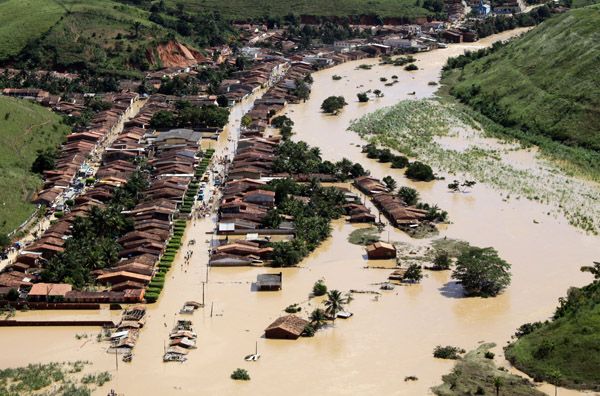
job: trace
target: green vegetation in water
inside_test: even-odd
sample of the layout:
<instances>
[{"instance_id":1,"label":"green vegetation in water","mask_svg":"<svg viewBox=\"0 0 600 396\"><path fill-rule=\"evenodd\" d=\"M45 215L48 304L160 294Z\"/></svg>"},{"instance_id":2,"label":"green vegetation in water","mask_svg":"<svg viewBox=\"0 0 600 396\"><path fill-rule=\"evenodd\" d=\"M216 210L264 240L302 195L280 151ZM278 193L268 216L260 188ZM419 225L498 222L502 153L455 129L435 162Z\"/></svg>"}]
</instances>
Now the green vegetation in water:
<instances>
[{"instance_id":1,"label":"green vegetation in water","mask_svg":"<svg viewBox=\"0 0 600 396\"><path fill-rule=\"evenodd\" d=\"M239 368L237 368L230 376L231 379L236 380L241 380L246 381L250 380L250 376L247 370Z\"/></svg>"},{"instance_id":2,"label":"green vegetation in water","mask_svg":"<svg viewBox=\"0 0 600 396\"><path fill-rule=\"evenodd\" d=\"M328 289L326 285L323 280L319 280L313 285L312 294L314 296L322 296L326 294Z\"/></svg>"},{"instance_id":3,"label":"green vegetation in water","mask_svg":"<svg viewBox=\"0 0 600 396\"><path fill-rule=\"evenodd\" d=\"M475 350L468 353L462 358L458 360L451 373L442 377L443 384L432 388L433 393L439 396L487 395L536 396L542 396L545 394L535 389L533 384L525 379L509 373L496 367L493 361L485 356L487 352L496 345L491 343L489 344L483 344Z\"/></svg>"},{"instance_id":4,"label":"green vegetation in water","mask_svg":"<svg viewBox=\"0 0 600 396\"><path fill-rule=\"evenodd\" d=\"M560 386L572 388L600 391L600 318L600 264L596 263L593 267L583 267L594 274L595 280L590 284L581 288L570 288L566 298L559 299L560 304L556 311L552 320L544 323L529 323L520 327L516 334L517 340L506 348L505 353L508 360L519 369L537 380L544 380Z\"/></svg>"},{"instance_id":5,"label":"green vegetation in water","mask_svg":"<svg viewBox=\"0 0 600 396\"><path fill-rule=\"evenodd\" d=\"M452 175L468 175L470 179L488 184L517 198L523 197L551 206L554 213L562 213L571 224L590 233L597 233L600 228L600 206L596 204L600 199L600 187L565 173L557 165L542 158L532 159L530 164L523 166L506 158L520 147L490 139L482 125L460 106L429 100L410 100L401 102L394 106L378 110L354 121L349 128L374 144L390 148L429 164L434 168Z\"/></svg>"},{"instance_id":6,"label":"green vegetation in water","mask_svg":"<svg viewBox=\"0 0 600 396\"><path fill-rule=\"evenodd\" d=\"M111 375L107 372L96 374L87 374L83 376L79 384L76 374L81 372L89 362L78 361L74 362L62 363L32 364L25 367L15 368L9 368L0 370L0 395L13 396L27 396L52 394L56 394L74 396L89 396L93 391L87 385L93 385L100 386L111 380ZM49 391L50 386L52 390Z\"/></svg>"},{"instance_id":7,"label":"green vegetation in water","mask_svg":"<svg viewBox=\"0 0 600 396\"><path fill-rule=\"evenodd\" d=\"M489 247L485 248L469 247L458 257L452 277L460 282L467 296L479 296L488 297L497 295L510 284L511 276L510 270L511 266L506 261L499 257L496 250Z\"/></svg>"},{"instance_id":8,"label":"green vegetation in water","mask_svg":"<svg viewBox=\"0 0 600 396\"><path fill-rule=\"evenodd\" d=\"M41 177L31 171L32 165L36 159L38 150L54 149L61 143L68 132L68 128L62 123L60 117L41 106L28 101L5 97L0 97L0 183L3 187L0 192L0 233L8 233L12 231L28 218L35 211L35 205L30 202L33 196L42 186Z\"/></svg>"},{"instance_id":9,"label":"green vegetation in water","mask_svg":"<svg viewBox=\"0 0 600 396\"><path fill-rule=\"evenodd\" d=\"M441 346L439 345L434 348L433 355L435 358L444 359L451 359L455 360L460 358L460 355L466 352L464 349L458 347L452 346Z\"/></svg>"},{"instance_id":10,"label":"green vegetation in water","mask_svg":"<svg viewBox=\"0 0 600 396\"><path fill-rule=\"evenodd\" d=\"M348 241L352 244L359 245L368 245L376 242L380 240L380 235L381 233L377 227L369 227L365 228L361 228L354 230L350 233L348 237Z\"/></svg>"}]
</instances>

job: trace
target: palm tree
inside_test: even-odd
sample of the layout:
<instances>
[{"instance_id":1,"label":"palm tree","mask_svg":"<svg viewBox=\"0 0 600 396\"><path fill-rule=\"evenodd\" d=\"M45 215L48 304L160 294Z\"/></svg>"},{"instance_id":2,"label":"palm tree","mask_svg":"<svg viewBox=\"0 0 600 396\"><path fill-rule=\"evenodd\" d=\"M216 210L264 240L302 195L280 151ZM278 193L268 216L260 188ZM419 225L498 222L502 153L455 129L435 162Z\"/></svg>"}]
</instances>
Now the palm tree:
<instances>
[{"instance_id":1,"label":"palm tree","mask_svg":"<svg viewBox=\"0 0 600 396\"><path fill-rule=\"evenodd\" d=\"M499 396L500 392L500 388L502 387L504 383L502 378L500 377L494 377L493 382L494 382L494 386L496 390L496 396Z\"/></svg>"},{"instance_id":2,"label":"palm tree","mask_svg":"<svg viewBox=\"0 0 600 396\"><path fill-rule=\"evenodd\" d=\"M323 326L325 322L326 318L325 310L324 312L321 308L316 308L318 309L313 310L309 318L315 330L317 330Z\"/></svg>"},{"instance_id":3,"label":"palm tree","mask_svg":"<svg viewBox=\"0 0 600 396\"><path fill-rule=\"evenodd\" d=\"M327 293L327 300L323 302L326 307L325 312L335 321L338 313L343 310L344 306L349 302L347 297L342 296L341 292L337 290L332 290Z\"/></svg>"}]
</instances>

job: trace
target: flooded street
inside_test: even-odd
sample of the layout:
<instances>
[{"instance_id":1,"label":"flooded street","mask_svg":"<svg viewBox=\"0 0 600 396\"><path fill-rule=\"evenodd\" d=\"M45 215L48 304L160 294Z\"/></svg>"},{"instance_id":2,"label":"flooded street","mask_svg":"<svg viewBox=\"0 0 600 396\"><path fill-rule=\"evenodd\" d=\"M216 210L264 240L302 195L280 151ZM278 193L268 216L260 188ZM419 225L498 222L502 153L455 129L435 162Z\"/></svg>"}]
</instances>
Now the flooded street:
<instances>
[{"instance_id":1,"label":"flooded street","mask_svg":"<svg viewBox=\"0 0 600 396\"><path fill-rule=\"evenodd\" d=\"M298 267L283 269L283 289L279 292L253 292L252 285L258 274L280 272L269 268L207 268L209 244L214 225L211 217L189 223L182 248L171 269L159 302L148 306L148 319L135 348L133 362L115 364L115 356L105 353L108 344L95 341L99 328L0 328L0 368L15 367L37 362L89 360L97 371L109 370L114 378L95 393L105 395L111 388L124 395L257 395L306 395L323 394L346 395L425 395L453 367L454 361L434 359L431 354L436 345L457 345L470 351L482 341L498 343L497 353L521 323L547 319L569 286L580 286L590 281L589 275L581 274L578 268L600 258L600 238L585 235L560 217L547 216L548 207L525 199L504 201L498 191L480 183L468 194L449 194L446 181L416 184L405 179L400 171L366 158L359 146L365 143L357 134L346 130L351 120L404 99L432 97L438 87L427 84L437 80L447 58L489 44L489 39L453 46L449 48L416 55L419 71L409 72L395 66L375 66L370 70L356 70L361 63L378 64L376 59L351 62L313 74L314 82L311 97L306 103L289 106L286 113L294 120L295 138L320 148L324 159L336 161L344 157L363 164L376 178L391 175L401 184L417 188L425 202L435 203L448 212L451 224L441 227L439 237L462 239L478 247L493 246L512 266L512 284L497 298L460 298L460 288L450 281L450 272L428 272L421 284L397 287L391 291L380 291L377 284L385 281L391 270L368 268L363 247L347 243L348 234L358 226L335 220L331 237ZM355 315L319 332L312 338L301 338L296 341L262 339L264 329L290 304L299 303L306 317L321 301L309 298L313 283L322 278L330 289L376 291L382 294L356 293L349 309ZM189 317L198 336L197 349L190 352L186 363L162 363L165 340L185 300L202 301L202 284L206 279L205 306ZM58 311L17 313L17 319L118 318L120 312L102 311ZM229 136L237 136L239 120L252 103L249 99L233 109L230 125L212 145L218 158L233 148ZM319 109L323 99L331 95L344 95L349 105L337 116L323 115ZM418 245L428 244L428 240L412 240L402 232L388 227L382 237ZM379 88L386 96L358 104L356 93ZM228 376L238 367L248 369L251 381L231 381ZM183 265L188 240L196 239L190 266ZM256 340L262 357L258 362L245 362L242 357L254 351ZM397 74L399 83L386 88L380 77L390 78ZM403 381L406 376L417 376L419 381ZM344 78L334 82L334 73ZM494 38L509 37L514 31Z\"/></svg>"}]
</instances>

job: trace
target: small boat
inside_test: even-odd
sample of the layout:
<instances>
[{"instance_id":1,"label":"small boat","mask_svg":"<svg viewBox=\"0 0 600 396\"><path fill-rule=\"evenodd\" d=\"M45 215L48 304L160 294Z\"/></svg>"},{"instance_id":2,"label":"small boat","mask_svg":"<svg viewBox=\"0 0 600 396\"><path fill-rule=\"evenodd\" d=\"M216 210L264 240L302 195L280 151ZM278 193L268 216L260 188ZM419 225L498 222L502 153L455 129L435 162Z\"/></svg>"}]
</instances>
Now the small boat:
<instances>
[{"instance_id":1,"label":"small boat","mask_svg":"<svg viewBox=\"0 0 600 396\"><path fill-rule=\"evenodd\" d=\"M133 357L133 355L132 353L128 353L124 355L122 359L123 362L131 362Z\"/></svg>"},{"instance_id":2,"label":"small boat","mask_svg":"<svg viewBox=\"0 0 600 396\"><path fill-rule=\"evenodd\" d=\"M186 357L180 354L176 353L166 353L163 357L163 361L166 362L176 361L177 362L184 362L188 359Z\"/></svg>"},{"instance_id":3,"label":"small boat","mask_svg":"<svg viewBox=\"0 0 600 396\"><path fill-rule=\"evenodd\" d=\"M255 347L255 353L247 355L244 358L245 361L257 361L259 360L261 355L258 352L258 342L256 342Z\"/></svg>"},{"instance_id":4,"label":"small boat","mask_svg":"<svg viewBox=\"0 0 600 396\"><path fill-rule=\"evenodd\" d=\"M353 313L345 311L341 311L337 313L336 317L338 318L347 319L353 316Z\"/></svg>"}]
</instances>

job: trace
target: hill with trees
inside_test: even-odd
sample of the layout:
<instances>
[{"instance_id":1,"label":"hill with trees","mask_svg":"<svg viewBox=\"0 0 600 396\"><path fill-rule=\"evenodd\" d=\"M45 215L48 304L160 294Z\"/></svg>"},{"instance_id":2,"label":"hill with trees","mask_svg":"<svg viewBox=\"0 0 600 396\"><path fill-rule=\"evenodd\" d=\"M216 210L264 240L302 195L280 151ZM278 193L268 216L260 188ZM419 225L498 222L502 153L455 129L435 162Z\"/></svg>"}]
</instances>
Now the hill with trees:
<instances>
[{"instance_id":1,"label":"hill with trees","mask_svg":"<svg viewBox=\"0 0 600 396\"><path fill-rule=\"evenodd\" d=\"M498 44L489 49L471 53L449 60L446 68L444 82L450 86L450 93L464 103L477 110L504 128L507 133L553 151L561 160L573 160L579 167L591 169L599 176L600 128L600 47L600 4L574 9L559 16L550 18L531 31L505 45Z\"/></svg>"},{"instance_id":2,"label":"hill with trees","mask_svg":"<svg viewBox=\"0 0 600 396\"><path fill-rule=\"evenodd\" d=\"M209 13L191 14L177 8L162 7L158 5L145 9L135 2L131 3L107 0L8 0L0 3L0 64L27 69L36 67L48 70L88 71L94 73L126 76L131 73L162 67L158 49L168 43L181 42L192 50L225 42L233 32L228 23Z\"/></svg>"},{"instance_id":3,"label":"hill with trees","mask_svg":"<svg viewBox=\"0 0 600 396\"><path fill-rule=\"evenodd\" d=\"M0 186L0 234L10 232L25 220L35 210L35 205L30 202L32 195L40 188L42 181L40 177L31 170L39 150L54 149L60 144L68 132L68 128L62 123L62 118L41 106L27 101L0 96Z\"/></svg>"},{"instance_id":4,"label":"hill with trees","mask_svg":"<svg viewBox=\"0 0 600 396\"><path fill-rule=\"evenodd\" d=\"M506 348L506 357L515 366L535 379L548 381L560 386L582 389L600 390L600 312L600 262L591 267L583 267L582 270L591 272L596 279L586 287L569 289L567 297L559 299L559 305L551 321L523 324L516 333L517 341Z\"/></svg>"}]
</instances>

